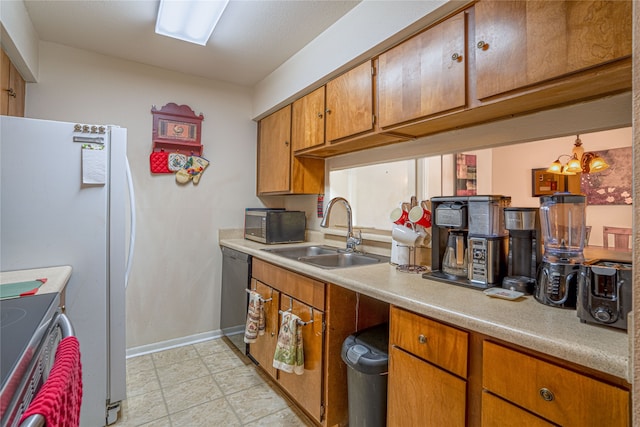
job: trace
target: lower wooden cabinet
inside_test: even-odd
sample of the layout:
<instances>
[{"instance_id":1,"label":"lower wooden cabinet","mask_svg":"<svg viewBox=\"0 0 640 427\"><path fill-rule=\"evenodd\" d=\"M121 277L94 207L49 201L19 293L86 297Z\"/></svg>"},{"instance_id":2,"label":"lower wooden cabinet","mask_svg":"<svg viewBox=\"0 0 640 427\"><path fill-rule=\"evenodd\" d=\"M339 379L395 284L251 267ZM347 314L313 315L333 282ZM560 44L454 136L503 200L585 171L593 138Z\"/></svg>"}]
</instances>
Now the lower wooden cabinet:
<instances>
[{"instance_id":1,"label":"lower wooden cabinet","mask_svg":"<svg viewBox=\"0 0 640 427\"><path fill-rule=\"evenodd\" d=\"M265 371L269 375L274 378L276 377L276 370L272 365L273 358L276 346L278 336L279 318L279 311L280 292L267 285L253 278L251 284L251 288L259 293L264 300L265 324L265 333L257 339L255 343L250 344L250 353L253 358Z\"/></svg>"},{"instance_id":2,"label":"lower wooden cabinet","mask_svg":"<svg viewBox=\"0 0 640 427\"><path fill-rule=\"evenodd\" d=\"M466 407L467 384L466 377L467 373L468 333L396 307L391 307L390 318L390 344L387 421L387 426L465 426L467 414Z\"/></svg>"},{"instance_id":3,"label":"lower wooden cabinet","mask_svg":"<svg viewBox=\"0 0 640 427\"><path fill-rule=\"evenodd\" d=\"M486 340L483 346L483 388L488 391L555 424L566 426L629 426L630 396L628 391L621 388L509 348L497 344Z\"/></svg>"},{"instance_id":4,"label":"lower wooden cabinet","mask_svg":"<svg viewBox=\"0 0 640 427\"><path fill-rule=\"evenodd\" d=\"M395 346L391 346L389 368L387 422L387 426L438 426L461 427L465 426L466 412L466 381L414 356Z\"/></svg>"},{"instance_id":5,"label":"lower wooden cabinet","mask_svg":"<svg viewBox=\"0 0 640 427\"><path fill-rule=\"evenodd\" d=\"M252 288L257 290L265 300L266 332L249 346L249 354L258 364L295 402L317 425L324 426L346 425L348 421L347 384L346 366L341 359L340 351L343 341L351 334L361 329L388 321L389 305L338 286L322 282L276 266L253 257L252 266ZM300 375L283 372L274 368L272 364L277 341L281 318L279 311L290 310L308 324L302 327L304 354L304 373Z\"/></svg>"},{"instance_id":6,"label":"lower wooden cabinet","mask_svg":"<svg viewBox=\"0 0 640 427\"><path fill-rule=\"evenodd\" d=\"M278 382L289 395L294 396L298 404L317 421L321 421L324 414L324 403L322 395L323 387L323 362L324 326L324 313L294 299L288 295L282 294L280 300L280 311L290 310L305 322L312 322L302 326L302 331L304 354L304 373L300 375L294 373L278 372Z\"/></svg>"}]
</instances>

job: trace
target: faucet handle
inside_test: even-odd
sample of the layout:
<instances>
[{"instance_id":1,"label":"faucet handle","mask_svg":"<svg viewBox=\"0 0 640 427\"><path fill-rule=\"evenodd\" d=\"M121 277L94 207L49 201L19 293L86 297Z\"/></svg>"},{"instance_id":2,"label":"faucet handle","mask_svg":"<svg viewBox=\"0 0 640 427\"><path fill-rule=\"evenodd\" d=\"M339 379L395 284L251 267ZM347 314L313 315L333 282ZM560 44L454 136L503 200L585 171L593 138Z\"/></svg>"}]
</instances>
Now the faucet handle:
<instances>
[{"instance_id":1,"label":"faucet handle","mask_svg":"<svg viewBox=\"0 0 640 427\"><path fill-rule=\"evenodd\" d=\"M347 239L347 251L355 251L357 250L357 246L361 244L362 243L362 239L361 230L358 230L358 234L357 237L352 233L348 234Z\"/></svg>"}]
</instances>

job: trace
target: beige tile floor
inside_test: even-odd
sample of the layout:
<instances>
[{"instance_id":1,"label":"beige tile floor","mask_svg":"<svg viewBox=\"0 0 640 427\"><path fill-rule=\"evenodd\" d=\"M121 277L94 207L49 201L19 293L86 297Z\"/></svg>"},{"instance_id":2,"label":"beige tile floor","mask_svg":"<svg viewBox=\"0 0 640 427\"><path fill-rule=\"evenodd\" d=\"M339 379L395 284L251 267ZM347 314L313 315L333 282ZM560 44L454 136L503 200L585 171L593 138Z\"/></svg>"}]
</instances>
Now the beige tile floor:
<instances>
[{"instance_id":1,"label":"beige tile floor","mask_svg":"<svg viewBox=\"0 0 640 427\"><path fill-rule=\"evenodd\" d=\"M295 407L247 357L242 355L225 337L204 342L132 358L127 360L127 399L123 404L120 416L114 427L151 426L155 427L240 426L298 427L311 426L311 422ZM242 334L235 337L242 339Z\"/></svg>"}]
</instances>

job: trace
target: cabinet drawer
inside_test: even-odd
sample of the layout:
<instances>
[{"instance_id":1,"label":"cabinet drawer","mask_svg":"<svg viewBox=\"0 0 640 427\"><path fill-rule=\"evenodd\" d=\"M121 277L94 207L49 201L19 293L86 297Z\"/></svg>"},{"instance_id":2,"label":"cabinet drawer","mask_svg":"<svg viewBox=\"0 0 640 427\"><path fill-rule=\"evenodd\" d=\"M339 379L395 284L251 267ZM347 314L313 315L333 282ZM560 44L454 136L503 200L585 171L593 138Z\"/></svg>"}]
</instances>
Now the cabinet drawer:
<instances>
[{"instance_id":1,"label":"cabinet drawer","mask_svg":"<svg viewBox=\"0 0 640 427\"><path fill-rule=\"evenodd\" d=\"M390 343L457 375L463 378L467 378L468 333L442 324L413 313L392 306L390 318Z\"/></svg>"},{"instance_id":2,"label":"cabinet drawer","mask_svg":"<svg viewBox=\"0 0 640 427\"><path fill-rule=\"evenodd\" d=\"M485 340L483 344L483 387L497 395L560 425L591 426L627 426L629 422L629 392L578 373Z\"/></svg>"},{"instance_id":3,"label":"cabinet drawer","mask_svg":"<svg viewBox=\"0 0 640 427\"><path fill-rule=\"evenodd\" d=\"M253 257L252 266L252 277L315 308L324 311L325 307L324 299L325 291L325 283L312 279L273 265L259 259Z\"/></svg>"},{"instance_id":4,"label":"cabinet drawer","mask_svg":"<svg viewBox=\"0 0 640 427\"><path fill-rule=\"evenodd\" d=\"M482 417L481 426L484 427L522 426L533 427L552 427L555 425L548 422L484 390L482 396Z\"/></svg>"}]
</instances>

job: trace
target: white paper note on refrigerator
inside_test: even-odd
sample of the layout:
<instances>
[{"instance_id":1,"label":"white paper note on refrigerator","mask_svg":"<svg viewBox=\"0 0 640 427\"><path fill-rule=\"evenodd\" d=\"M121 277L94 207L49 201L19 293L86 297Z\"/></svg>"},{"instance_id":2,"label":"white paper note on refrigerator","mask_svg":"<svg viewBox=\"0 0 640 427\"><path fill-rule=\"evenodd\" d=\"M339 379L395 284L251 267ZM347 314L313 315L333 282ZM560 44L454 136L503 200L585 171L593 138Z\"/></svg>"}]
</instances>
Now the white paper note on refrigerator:
<instances>
[{"instance_id":1,"label":"white paper note on refrigerator","mask_svg":"<svg viewBox=\"0 0 640 427\"><path fill-rule=\"evenodd\" d=\"M86 145L82 147L82 184L99 185L106 185L107 151L103 146Z\"/></svg>"}]
</instances>

